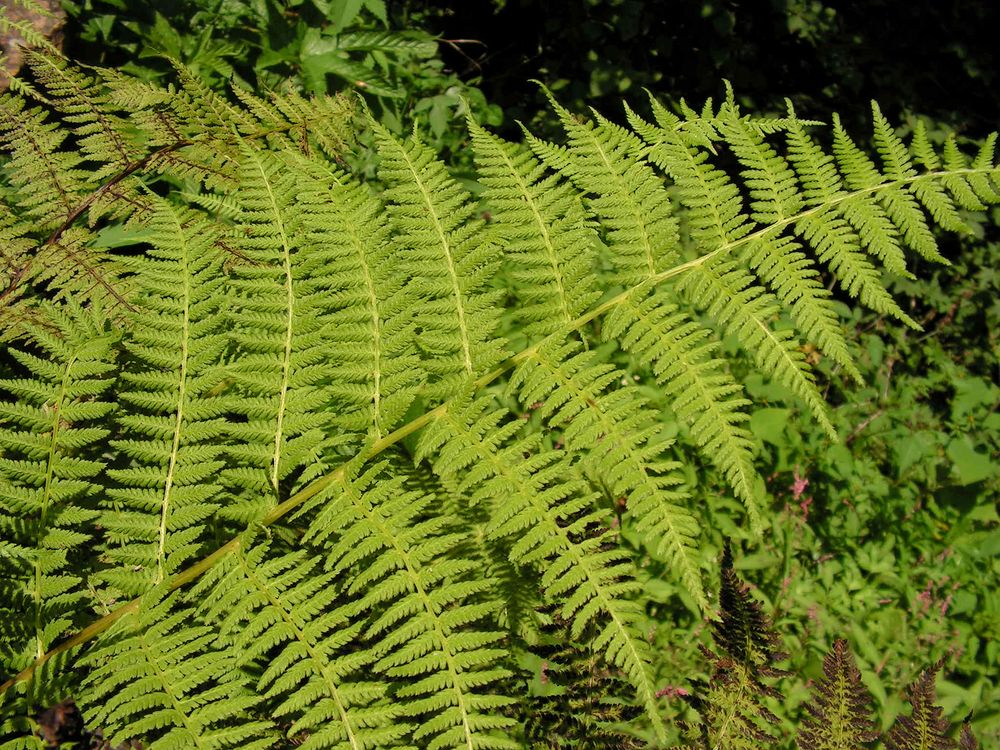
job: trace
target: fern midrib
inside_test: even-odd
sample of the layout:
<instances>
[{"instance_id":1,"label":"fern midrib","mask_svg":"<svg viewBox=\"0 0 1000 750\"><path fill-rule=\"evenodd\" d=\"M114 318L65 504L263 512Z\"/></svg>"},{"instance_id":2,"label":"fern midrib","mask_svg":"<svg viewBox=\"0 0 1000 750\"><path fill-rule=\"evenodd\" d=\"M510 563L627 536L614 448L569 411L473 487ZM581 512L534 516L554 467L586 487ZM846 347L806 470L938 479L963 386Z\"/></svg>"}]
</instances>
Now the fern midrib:
<instances>
[{"instance_id":1,"label":"fern midrib","mask_svg":"<svg viewBox=\"0 0 1000 750\"><path fill-rule=\"evenodd\" d=\"M544 344L558 336L577 330L624 302L633 295L650 289L657 284L702 264L714 257L775 230L789 226L802 218L818 214L856 195L873 193L889 185L913 183L923 180L931 181L959 175L988 176L998 171L995 166L980 168L966 168L954 170L938 170L840 196L789 217L781 222L751 232L741 238L727 242L706 254L661 272L618 294L579 316L565 327L518 353L472 382L472 391L478 391L527 359ZM138 608L138 599L122 606L93 623L55 648L38 657L35 662L0 686L0 695L17 683L30 678L33 672L53 656L86 642L104 631L125 614ZM326 475L317 479L269 511L260 522L263 526L271 525L316 495L344 474L346 464ZM448 401L403 425L374 443L360 455L367 461L409 436L443 413ZM172 591L193 581L240 545L240 537L235 537L211 554L176 574L169 585Z\"/></svg>"},{"instance_id":2,"label":"fern midrib","mask_svg":"<svg viewBox=\"0 0 1000 750\"><path fill-rule=\"evenodd\" d=\"M253 568L247 564L245 556L241 553L236 555L245 576L253 583L257 590L263 592L272 606L279 611L282 619L293 632L296 638L304 647L327 689L328 694L333 698L339 714L341 723L346 731L348 741L353 750L363 750L357 738L346 707L342 700L336 683L327 672L332 665L326 657L306 635L291 616L291 611L273 591L266 581L259 578Z\"/></svg>"},{"instance_id":3,"label":"fern midrib","mask_svg":"<svg viewBox=\"0 0 1000 750\"><path fill-rule=\"evenodd\" d=\"M54 476L54 469L61 423L60 414L66 395L67 384L71 376L71 370L78 357L77 350L67 361L60 384L59 394L53 408L52 430L49 442L45 481L43 491L38 530L36 534L35 547L40 550L45 537L48 512ZM44 627L42 620L42 606L44 599L42 588L42 561L39 553L34 562L34 587L32 594L34 601L34 616L36 651L36 659L42 658L45 652L43 633Z\"/></svg>"},{"instance_id":4,"label":"fern midrib","mask_svg":"<svg viewBox=\"0 0 1000 750\"><path fill-rule=\"evenodd\" d=\"M432 196L405 148L398 145L398 149L407 165L414 181L420 191L424 204L432 219L435 233L437 237L447 265L449 278L452 288L458 320L464 364L466 371L471 375L475 373L471 355L471 348L466 320L462 291L455 267L451 246L435 206Z\"/></svg>"},{"instance_id":5,"label":"fern midrib","mask_svg":"<svg viewBox=\"0 0 1000 750\"><path fill-rule=\"evenodd\" d=\"M476 750L464 693L459 686L459 672L449 638L442 628L439 616L421 581L418 571L414 568L409 551L400 545L396 537L384 523L381 514L376 512L377 506L368 507L362 500L357 490L346 481L346 476L342 475L340 482L345 494L351 497L353 505L363 514L378 532L383 541L388 542L404 564L407 575L425 610L431 617L438 640L444 655L461 718L467 750Z\"/></svg>"},{"instance_id":6,"label":"fern midrib","mask_svg":"<svg viewBox=\"0 0 1000 750\"><path fill-rule=\"evenodd\" d=\"M182 229L178 223L177 228L177 236L181 237L181 255L183 286L182 336L181 341L181 358L179 375L178 398L171 449L161 505L157 559L156 584L162 583L165 576L167 528L171 509L172 491L181 438L187 389L187 376L189 351L191 283L187 242Z\"/></svg>"},{"instance_id":7,"label":"fern midrib","mask_svg":"<svg viewBox=\"0 0 1000 750\"><path fill-rule=\"evenodd\" d=\"M283 430L290 376L295 307L290 244L286 231L282 213L261 159L257 158L255 162L266 190L275 223L278 228L282 251L282 268L284 276L286 319L284 333L281 381L278 400L274 444L272 455L271 484L275 493L276 502L280 501L280 464L284 434Z\"/></svg>"},{"instance_id":8,"label":"fern midrib","mask_svg":"<svg viewBox=\"0 0 1000 750\"><path fill-rule=\"evenodd\" d=\"M184 726L194 740L196 747L206 750L214 750L211 746L204 744L201 734L202 727L193 725L187 712L171 688L172 684L167 675L161 668L159 660L162 651L154 647L150 649L146 642L147 634L144 630L139 635L139 643L147 663L152 665L156 676L164 692L168 697L175 711L179 715Z\"/></svg>"}]
</instances>

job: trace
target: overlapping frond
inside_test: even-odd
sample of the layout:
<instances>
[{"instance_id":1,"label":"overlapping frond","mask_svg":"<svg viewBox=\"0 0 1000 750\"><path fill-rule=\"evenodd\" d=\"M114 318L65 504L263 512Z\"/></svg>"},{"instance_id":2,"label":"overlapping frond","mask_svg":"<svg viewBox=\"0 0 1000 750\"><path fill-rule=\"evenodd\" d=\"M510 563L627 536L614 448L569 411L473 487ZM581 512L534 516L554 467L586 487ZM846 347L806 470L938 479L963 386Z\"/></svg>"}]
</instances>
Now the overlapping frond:
<instances>
[{"instance_id":1,"label":"overlapping frond","mask_svg":"<svg viewBox=\"0 0 1000 750\"><path fill-rule=\"evenodd\" d=\"M719 346L710 331L694 320L662 293L654 293L643 299L627 299L606 318L603 333L604 339L617 341L622 348L651 363L653 372L679 419L688 426L691 436L705 456L718 466L735 492L746 504L751 524L759 528L763 484L753 465L752 438L744 423L748 418L743 409L749 402L717 352Z\"/></svg>"},{"instance_id":2,"label":"overlapping frond","mask_svg":"<svg viewBox=\"0 0 1000 750\"><path fill-rule=\"evenodd\" d=\"M568 137L568 146L558 146L542 141L525 130L525 138L535 155L551 168L567 176L588 198L588 205L607 230L615 281L624 285L634 285L667 269L678 257L678 225L672 214L672 203L664 185L648 165L633 156L641 147L641 142L634 133L611 122L594 111L595 122L581 122L558 103L548 90L544 90Z\"/></svg>"},{"instance_id":3,"label":"overlapping frond","mask_svg":"<svg viewBox=\"0 0 1000 750\"><path fill-rule=\"evenodd\" d=\"M507 650L499 646L505 634L490 629L490 619L499 607L499 601L490 594L493 582L479 573L479 562L456 554L466 535L445 516L430 513L430 498L404 487L402 476L393 475L387 466L377 464L357 477L345 473L326 497L305 538L326 545L326 567L333 579L350 581L343 589L358 600L353 608L366 619L360 634L370 652L374 670L397 684L392 702L411 721L416 721L412 738L432 748L512 748L517 746L502 734L513 724L501 711L512 699L491 691L510 675Z\"/></svg>"},{"instance_id":4,"label":"overlapping frond","mask_svg":"<svg viewBox=\"0 0 1000 750\"><path fill-rule=\"evenodd\" d=\"M342 429L378 440L397 426L417 394L424 377L415 342L414 315L420 301L405 267L394 256L387 213L380 201L341 172L323 172L307 162L300 168L312 170L315 179L300 182L298 210L303 213L310 253L322 258L323 272L327 276L331 311L326 333L326 345L335 365L337 376L332 385L337 423Z\"/></svg>"},{"instance_id":5,"label":"overlapping frond","mask_svg":"<svg viewBox=\"0 0 1000 750\"><path fill-rule=\"evenodd\" d=\"M482 184L486 187L482 198L488 205L505 244L505 254L518 299L517 318L527 336L546 335L566 326L589 309L600 295L594 271L599 241L593 224L587 216L579 197L569 184L552 175L524 147L508 143L489 133L470 118L469 125Z\"/></svg>"},{"instance_id":6,"label":"overlapping frond","mask_svg":"<svg viewBox=\"0 0 1000 750\"><path fill-rule=\"evenodd\" d=\"M698 531L694 517L684 505L689 498L677 472L681 465L665 457L674 442L661 436L662 425L633 387L616 387L624 374L591 351L581 351L580 344L548 344L538 348L511 375L509 387L519 394L520 402L527 405L536 404L543 420L562 430L561 443L578 458L583 471L603 486L615 501L624 501L626 522L634 525L652 552L673 567L694 599L707 608L695 548Z\"/></svg>"},{"instance_id":7,"label":"overlapping frond","mask_svg":"<svg viewBox=\"0 0 1000 750\"><path fill-rule=\"evenodd\" d=\"M245 551L240 547L216 567L193 592L204 602L202 608L208 621L218 624L220 639L240 667L257 675L256 689L269 706L267 714L288 726L287 735L303 738L302 747L355 749L388 747L411 729L402 718L402 708L385 699L389 684L370 678L366 670L376 658L374 651L353 645L363 629L363 620L357 617L357 605L338 603L344 591L335 574L321 572L318 559L299 551L282 555L269 554L268 543L260 543Z\"/></svg>"},{"instance_id":8,"label":"overlapping frond","mask_svg":"<svg viewBox=\"0 0 1000 750\"><path fill-rule=\"evenodd\" d=\"M225 470L224 480L240 499L225 512L245 521L259 516L285 499L308 466L313 474L323 468L324 451L337 437L322 429L333 421L330 413L332 368L328 339L330 282L323 252L307 253L303 215L295 209L296 177L276 155L246 146L240 170L239 219L235 240L249 262L240 265L231 282L234 294L230 311L229 336L241 354L228 370L236 382L230 409L241 418L229 421L228 432L234 443L228 450L238 467Z\"/></svg>"},{"instance_id":9,"label":"overlapping frond","mask_svg":"<svg viewBox=\"0 0 1000 750\"><path fill-rule=\"evenodd\" d=\"M165 597L160 589L145 595L134 612L125 615L84 658L91 670L77 700L115 745L134 738L151 750L213 750L224 748L263 750L273 746L276 734L269 720L254 714L261 697L249 690L246 677L239 670L235 655L214 647L215 634L210 626L198 623L193 609L180 602L179 592Z\"/></svg>"},{"instance_id":10,"label":"overlapping frond","mask_svg":"<svg viewBox=\"0 0 1000 750\"><path fill-rule=\"evenodd\" d=\"M632 551L620 543L610 508L620 508L629 534L673 570L702 605L696 526L674 457L693 447L715 465L760 531L767 505L747 421L749 401L732 373L746 367L781 384L831 431L805 345L857 377L831 290L913 325L887 291L887 275L904 276L908 255L941 261L931 224L961 231L964 213L1000 202L993 138L969 160L952 140L937 148L920 126L905 144L876 109L872 159L834 122L830 150L797 117L753 118L740 113L731 91L721 105L671 112L653 100L651 123L627 110L628 128L595 114L583 122L552 101L567 143L510 144L469 122L483 192L474 199L416 136L401 140L373 121L378 186L365 185L337 162L350 133L350 108L340 99L216 94L183 69L171 89L38 56L38 109L7 96L0 125L9 178L0 225L0 294L13 320L33 341L8 359L30 375L0 383L16 399L0 410L0 568L15 608L0 637L20 687L49 659L54 640L78 624L83 592L69 556L104 575L88 603L103 610L121 592L147 593L100 619L64 648L107 634L85 663L87 720L153 747L264 747L275 741L319 747L516 747L525 736L512 720L519 653L539 645L537 622L557 625L629 680L661 739L654 662ZM753 704L775 659L742 589L731 587L730 620L720 632L713 719L719 747L753 748L771 736L769 715ZM654 411L624 372L655 378L665 398ZM111 418L109 363L118 354L123 363ZM112 309L118 336L79 308ZM731 369L723 341L746 350L746 361ZM187 601L178 589L212 570ZM207 556L216 539L242 533Z\"/></svg>"},{"instance_id":11,"label":"overlapping frond","mask_svg":"<svg viewBox=\"0 0 1000 750\"><path fill-rule=\"evenodd\" d=\"M633 597L638 589L625 554L608 540L607 512L597 509L594 496L562 451L542 449L537 435L518 436L519 423L510 421L503 424L505 410L491 408L492 396L455 400L420 434L419 455L432 456L435 470L442 478L451 479L471 503L488 502L491 512L491 537L508 543L510 561L537 569L548 601L559 606L559 615L570 624L573 637L578 637L590 626L595 627L594 648L606 652L608 661L625 671L655 727L662 731L652 678L650 650L638 627L642 613Z\"/></svg>"}]
</instances>

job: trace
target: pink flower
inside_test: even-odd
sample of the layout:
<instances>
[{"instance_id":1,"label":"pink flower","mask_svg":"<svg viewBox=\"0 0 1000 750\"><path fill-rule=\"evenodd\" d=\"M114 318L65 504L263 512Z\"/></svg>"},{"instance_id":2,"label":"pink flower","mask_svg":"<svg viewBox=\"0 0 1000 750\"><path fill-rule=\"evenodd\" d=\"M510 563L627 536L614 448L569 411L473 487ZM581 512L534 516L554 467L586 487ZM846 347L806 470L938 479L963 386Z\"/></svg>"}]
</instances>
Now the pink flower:
<instances>
[{"instance_id":1,"label":"pink flower","mask_svg":"<svg viewBox=\"0 0 1000 750\"><path fill-rule=\"evenodd\" d=\"M793 484L788 488L792 491L794 500L798 501L801 496L809 485L809 480L804 475L800 476L798 473L798 468L797 466L793 472Z\"/></svg>"}]
</instances>

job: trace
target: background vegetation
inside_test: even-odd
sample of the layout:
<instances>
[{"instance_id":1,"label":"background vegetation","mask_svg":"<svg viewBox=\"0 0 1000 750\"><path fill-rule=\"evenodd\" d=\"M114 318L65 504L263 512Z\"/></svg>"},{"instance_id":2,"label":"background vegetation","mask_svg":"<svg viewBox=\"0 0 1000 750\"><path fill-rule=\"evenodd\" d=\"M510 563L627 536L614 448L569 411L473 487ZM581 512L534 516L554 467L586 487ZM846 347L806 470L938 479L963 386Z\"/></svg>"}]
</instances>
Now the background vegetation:
<instances>
[{"instance_id":1,"label":"background vegetation","mask_svg":"<svg viewBox=\"0 0 1000 750\"><path fill-rule=\"evenodd\" d=\"M764 3L688 2L666 4L636 0L554 0L541 6L526 0L385 3L381 0L183 0L145 5L121 0L67 1L66 53L84 62L116 66L149 79L169 80L174 57L220 91L231 78L265 90L289 86L312 94L354 88L389 130L400 134L417 124L460 177L469 177L461 120L468 105L480 121L516 133L518 119L544 135L543 99L527 78L541 79L573 110L592 105L611 115L623 96L647 87L663 100L719 94L722 79L730 79L742 103L761 112L782 111L786 95L806 117L838 110L856 134L874 97L893 122L930 118L932 136L941 141L947 129L980 136L1000 123L995 35L1000 19L996 4L892 0L862 3L779 0ZM780 516L762 542L741 526L742 512L707 466L697 468L704 491L696 503L706 529L704 567L711 576L726 536L742 547L735 566L773 613L790 655L779 714L788 735L807 696L807 680L821 676L823 655L838 636L848 639L886 725L903 705L903 689L930 662L944 660L938 691L946 715L956 722L971 713L973 728L986 748L1000 743L1000 605L996 593L1000 531L996 507L1000 438L998 340L1000 332L999 238L983 225L974 238L942 240L952 267L916 270L918 280L894 279L895 298L924 328L923 334L883 325L873 313L856 314L848 320L867 387L848 387L842 374L822 361L841 444L831 444L823 431L781 406L777 387L748 377L745 385L759 406L751 417L760 466ZM696 678L707 678L706 666L692 644L709 641L709 630L694 604L649 559L650 627L664 656L662 678L680 693ZM537 660L532 690L540 697L560 689ZM373 175L371 152L355 166ZM670 709L683 716L685 704L676 698ZM624 543L636 542L623 527Z\"/></svg>"}]
</instances>

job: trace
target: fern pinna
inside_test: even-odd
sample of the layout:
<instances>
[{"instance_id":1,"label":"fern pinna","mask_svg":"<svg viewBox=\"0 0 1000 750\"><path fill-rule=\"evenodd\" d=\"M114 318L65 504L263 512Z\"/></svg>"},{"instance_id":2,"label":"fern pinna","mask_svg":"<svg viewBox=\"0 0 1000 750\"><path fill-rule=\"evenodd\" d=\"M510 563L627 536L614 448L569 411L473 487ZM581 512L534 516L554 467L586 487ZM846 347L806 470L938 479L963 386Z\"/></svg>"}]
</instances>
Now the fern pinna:
<instances>
[{"instance_id":1,"label":"fern pinna","mask_svg":"<svg viewBox=\"0 0 1000 750\"><path fill-rule=\"evenodd\" d=\"M468 122L479 177L475 198L414 134L402 139L339 98L213 94L183 69L170 89L35 53L21 95L2 96L0 136L7 154L0 276L4 375L0 382L0 563L3 598L3 730L10 747L41 747L34 725L38 710L71 696L112 741L137 740L145 747L516 748L537 731L516 718L527 680L520 659L557 630L628 683L640 712L632 733L658 743L667 733L637 566L648 555L670 569L693 604L707 610L703 555L684 468L699 460L714 464L758 531L770 511L747 423L749 401L730 365L729 346L744 348L757 371L787 388L794 405L832 431L805 344L856 376L835 300L850 299L915 326L888 293L883 273L906 275L906 253L941 261L931 226L962 230L962 214L1000 201L1000 177L989 138L970 162L952 139L938 150L919 127L906 145L874 108L876 164L834 121L830 151L796 115L764 119L742 113L731 95L698 111L649 101L648 119L627 108L621 123L573 115L551 100L567 142L508 142ZM380 160L373 184L351 174L344 154L357 127L370 131Z\"/></svg>"}]
</instances>

